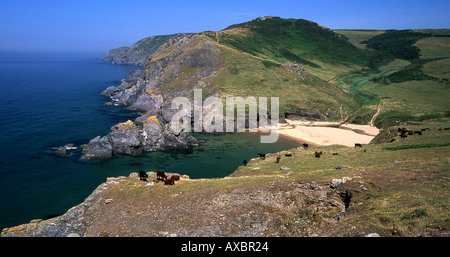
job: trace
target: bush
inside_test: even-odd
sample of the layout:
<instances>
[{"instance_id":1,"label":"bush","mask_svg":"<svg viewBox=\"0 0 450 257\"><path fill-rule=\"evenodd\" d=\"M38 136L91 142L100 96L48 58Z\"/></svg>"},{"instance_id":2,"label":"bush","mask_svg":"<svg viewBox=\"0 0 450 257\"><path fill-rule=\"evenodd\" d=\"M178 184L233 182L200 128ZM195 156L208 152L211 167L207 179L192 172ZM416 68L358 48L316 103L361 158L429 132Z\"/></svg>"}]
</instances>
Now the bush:
<instances>
[{"instance_id":1,"label":"bush","mask_svg":"<svg viewBox=\"0 0 450 257\"><path fill-rule=\"evenodd\" d=\"M403 216L402 219L402 220L409 219L424 217L427 217L428 215L427 211L426 209L422 209L416 208L408 214Z\"/></svg>"}]
</instances>

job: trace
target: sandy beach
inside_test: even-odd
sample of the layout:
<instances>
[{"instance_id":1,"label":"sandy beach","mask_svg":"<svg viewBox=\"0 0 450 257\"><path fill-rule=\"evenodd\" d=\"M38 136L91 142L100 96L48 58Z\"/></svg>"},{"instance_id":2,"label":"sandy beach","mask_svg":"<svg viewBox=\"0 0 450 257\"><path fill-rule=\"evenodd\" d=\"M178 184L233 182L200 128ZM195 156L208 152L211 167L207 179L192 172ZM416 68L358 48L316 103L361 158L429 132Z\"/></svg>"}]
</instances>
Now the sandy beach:
<instances>
[{"instance_id":1,"label":"sandy beach","mask_svg":"<svg viewBox=\"0 0 450 257\"><path fill-rule=\"evenodd\" d=\"M379 129L375 127L371 127L370 125L341 124L330 122L310 122L287 120L288 124L279 124L278 131L280 136L285 137L304 143L306 143L317 146L324 146L337 144L352 147L357 143L363 144L367 144L379 133Z\"/></svg>"}]
</instances>

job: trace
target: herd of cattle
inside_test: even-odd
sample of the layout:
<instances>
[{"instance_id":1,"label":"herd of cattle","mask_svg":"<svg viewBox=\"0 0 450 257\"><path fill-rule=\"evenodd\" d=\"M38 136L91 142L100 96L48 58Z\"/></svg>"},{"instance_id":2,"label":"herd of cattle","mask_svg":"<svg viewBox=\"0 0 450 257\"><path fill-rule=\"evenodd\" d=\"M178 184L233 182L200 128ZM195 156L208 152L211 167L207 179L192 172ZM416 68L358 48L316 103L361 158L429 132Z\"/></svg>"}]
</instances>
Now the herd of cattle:
<instances>
[{"instance_id":1,"label":"herd of cattle","mask_svg":"<svg viewBox=\"0 0 450 257\"><path fill-rule=\"evenodd\" d=\"M398 128L399 137L402 139L407 138L409 134L410 135L422 135L422 133L426 131L430 131L432 129L428 128L422 128L422 129L417 131L409 130L405 128ZM436 130L450 130L450 128L448 127L446 128L439 128ZM390 142L394 142L396 139L394 138L390 140Z\"/></svg>"},{"instance_id":2,"label":"herd of cattle","mask_svg":"<svg viewBox=\"0 0 450 257\"><path fill-rule=\"evenodd\" d=\"M400 138L405 138L409 135L421 135L425 131L432 130L429 128L424 128L419 131L415 131L409 130L405 128L398 128L398 130ZM316 158L320 158L323 153L322 151L318 152L319 151L315 151L314 155ZM266 157L266 154L258 153L258 155L263 161ZM354 147L357 148L363 148L362 144L360 143L355 143ZM275 163L279 163L281 159L281 156L277 156ZM439 128L436 130L450 130L450 128L446 127L448 128ZM288 153L284 155L287 157L292 157L292 153ZM303 144L304 149L308 149L308 144ZM243 162L244 166L246 166L248 162L245 159ZM393 138L390 142L393 142L397 139ZM334 155L338 155L338 153L331 153ZM364 149L364 152L366 152L366 149Z\"/></svg>"},{"instance_id":3,"label":"herd of cattle","mask_svg":"<svg viewBox=\"0 0 450 257\"><path fill-rule=\"evenodd\" d=\"M156 176L156 180L159 181L164 181L164 185L174 185L175 181L181 180L179 175L174 175L170 176L170 179L165 173L165 172L158 170L157 171ZM145 171L141 171L140 170L139 175L140 180L147 181L148 175Z\"/></svg>"},{"instance_id":4,"label":"herd of cattle","mask_svg":"<svg viewBox=\"0 0 450 257\"><path fill-rule=\"evenodd\" d=\"M164 185L174 185L175 181L181 180L180 179L179 175L173 175L169 178L163 171L157 170L156 177L157 181L164 181ZM418 131L412 131L405 128L398 128L399 137L402 139L407 137L409 135L422 135L422 132L432 130L429 128L424 128ZM140 171L139 174L140 180L147 181L148 175L145 171ZM314 156L319 159L323 152L315 151ZM258 153L258 155L263 161L266 157L266 154ZM275 163L279 163L282 157L277 155ZM362 145L359 143L355 143L355 148L362 148ZM286 153L284 157L292 157L292 153ZM309 145L307 144L303 144L303 149L308 149ZM440 128L437 130L450 130L450 128ZM246 166L248 162L244 160L242 165ZM396 139L394 138L389 141L393 143ZM333 153L333 155L338 155L338 153Z\"/></svg>"}]
</instances>

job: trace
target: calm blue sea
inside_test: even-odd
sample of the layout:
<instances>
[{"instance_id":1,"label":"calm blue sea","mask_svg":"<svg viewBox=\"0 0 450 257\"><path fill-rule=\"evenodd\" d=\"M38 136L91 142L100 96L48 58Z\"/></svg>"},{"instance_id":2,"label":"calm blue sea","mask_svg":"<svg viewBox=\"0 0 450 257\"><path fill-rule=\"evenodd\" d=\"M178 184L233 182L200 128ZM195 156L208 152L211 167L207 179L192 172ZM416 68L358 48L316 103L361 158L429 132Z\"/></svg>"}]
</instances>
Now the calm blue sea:
<instances>
[{"instance_id":1,"label":"calm blue sea","mask_svg":"<svg viewBox=\"0 0 450 257\"><path fill-rule=\"evenodd\" d=\"M259 144L260 136L254 133L240 133L218 136L206 134L196 134L196 138L208 140L190 153L169 153L157 152L141 157L118 156L110 160L100 161L96 160L86 161L80 160L80 151L70 151L65 158L49 153L53 148L71 143L82 144L99 135L106 135L114 124L138 117L137 113L122 107L105 106L106 99L98 94L106 87L119 84L129 71L138 67L107 64L95 58L101 55L61 54L22 54L0 53L0 229L26 223L33 219L44 219L65 213L70 208L82 202L95 188L109 177L125 175L141 170L149 171L157 169L189 175L192 178L207 178L227 176L242 164L242 160L256 157L259 152L274 152L297 147L298 143L281 138L274 144Z\"/></svg>"}]
</instances>

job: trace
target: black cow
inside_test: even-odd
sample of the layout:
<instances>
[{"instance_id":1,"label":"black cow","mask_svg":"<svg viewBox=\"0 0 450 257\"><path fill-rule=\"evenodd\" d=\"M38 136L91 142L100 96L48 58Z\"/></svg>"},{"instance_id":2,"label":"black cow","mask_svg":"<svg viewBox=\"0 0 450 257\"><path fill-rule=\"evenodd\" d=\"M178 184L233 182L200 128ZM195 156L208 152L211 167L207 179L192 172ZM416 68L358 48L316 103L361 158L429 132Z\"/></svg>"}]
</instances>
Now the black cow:
<instances>
[{"instance_id":1,"label":"black cow","mask_svg":"<svg viewBox=\"0 0 450 257\"><path fill-rule=\"evenodd\" d=\"M303 147L306 149L308 149L309 144L308 146L308 144L303 144Z\"/></svg>"},{"instance_id":2,"label":"black cow","mask_svg":"<svg viewBox=\"0 0 450 257\"><path fill-rule=\"evenodd\" d=\"M140 171L139 174L140 180L145 181L147 181L148 175L146 172L142 171Z\"/></svg>"},{"instance_id":3,"label":"black cow","mask_svg":"<svg viewBox=\"0 0 450 257\"><path fill-rule=\"evenodd\" d=\"M320 158L321 154L322 156L322 151L318 152L316 150L315 155L315 157L318 158Z\"/></svg>"},{"instance_id":4,"label":"black cow","mask_svg":"<svg viewBox=\"0 0 450 257\"><path fill-rule=\"evenodd\" d=\"M245 159L243 162L244 167L245 166L247 165L247 161Z\"/></svg>"},{"instance_id":5,"label":"black cow","mask_svg":"<svg viewBox=\"0 0 450 257\"><path fill-rule=\"evenodd\" d=\"M358 147L362 148L362 145L359 143L355 143L355 147L354 145L355 148Z\"/></svg>"},{"instance_id":6,"label":"black cow","mask_svg":"<svg viewBox=\"0 0 450 257\"><path fill-rule=\"evenodd\" d=\"M261 159L265 159L266 155L267 154L258 153L258 155L260 158Z\"/></svg>"}]
</instances>

